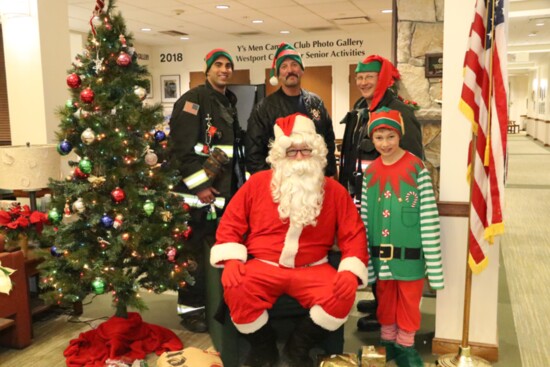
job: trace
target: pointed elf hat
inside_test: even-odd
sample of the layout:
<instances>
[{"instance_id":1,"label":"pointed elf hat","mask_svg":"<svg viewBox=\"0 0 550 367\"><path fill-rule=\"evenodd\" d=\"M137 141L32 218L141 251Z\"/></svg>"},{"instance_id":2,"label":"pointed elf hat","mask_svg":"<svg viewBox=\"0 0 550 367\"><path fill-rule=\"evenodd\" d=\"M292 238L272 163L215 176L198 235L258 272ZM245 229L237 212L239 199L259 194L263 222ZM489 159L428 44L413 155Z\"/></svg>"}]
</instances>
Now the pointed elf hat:
<instances>
[{"instance_id":1,"label":"pointed elf hat","mask_svg":"<svg viewBox=\"0 0 550 367\"><path fill-rule=\"evenodd\" d=\"M275 144L279 144L284 150L291 146L292 142L290 137L293 133L316 134L316 130L313 121L306 116L300 113L294 113L294 114L276 119L274 127Z\"/></svg>"},{"instance_id":2,"label":"pointed elf hat","mask_svg":"<svg viewBox=\"0 0 550 367\"><path fill-rule=\"evenodd\" d=\"M401 136L405 135L405 130L404 125L400 111L388 109L387 107L383 107L373 112L369 113L369 121L367 127L367 133L369 137L372 137L372 134L378 129L382 128L391 129L397 132Z\"/></svg>"},{"instance_id":3,"label":"pointed elf hat","mask_svg":"<svg viewBox=\"0 0 550 367\"><path fill-rule=\"evenodd\" d=\"M379 72L378 81L374 93L373 99L369 105L369 110L374 112L384 95L387 89L391 87L395 82L395 81L400 79L400 73L390 61L378 55L370 55L361 62L359 62L355 71L356 74L362 72Z\"/></svg>"},{"instance_id":4,"label":"pointed elf hat","mask_svg":"<svg viewBox=\"0 0 550 367\"><path fill-rule=\"evenodd\" d=\"M222 57L222 56L227 58L231 64L231 67L234 71L234 63L232 58L230 54L225 50L220 48L216 48L216 49L211 50L205 57L206 66L205 73L207 73L211 67L214 62L220 57Z\"/></svg>"},{"instance_id":5,"label":"pointed elf hat","mask_svg":"<svg viewBox=\"0 0 550 367\"><path fill-rule=\"evenodd\" d=\"M277 77L279 73L279 69L281 64L286 58L290 58L294 60L301 66L302 70L304 70L301 54L292 46L287 43L283 42L278 47L274 56L270 73L270 84L274 86L278 85L278 81Z\"/></svg>"}]
</instances>

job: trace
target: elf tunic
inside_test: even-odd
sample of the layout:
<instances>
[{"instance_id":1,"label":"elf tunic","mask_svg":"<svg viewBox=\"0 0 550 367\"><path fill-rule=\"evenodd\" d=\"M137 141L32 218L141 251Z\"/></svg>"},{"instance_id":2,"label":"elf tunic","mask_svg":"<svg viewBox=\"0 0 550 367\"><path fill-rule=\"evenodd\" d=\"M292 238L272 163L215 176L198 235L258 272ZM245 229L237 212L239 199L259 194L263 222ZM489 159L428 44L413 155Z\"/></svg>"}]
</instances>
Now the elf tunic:
<instances>
[{"instance_id":1,"label":"elf tunic","mask_svg":"<svg viewBox=\"0 0 550 367\"><path fill-rule=\"evenodd\" d=\"M222 268L225 260L239 260L245 263L246 271L241 286L224 289L224 297L230 309L233 321L241 332L254 332L267 322L267 312L279 296L285 293L297 299L303 307L311 309L310 314L316 323L329 330L335 330L344 323L353 304L353 300L336 299L333 294L333 284L336 270L327 263L327 255L336 240L343 256L337 271L349 270L357 276L362 288L367 284L367 249L365 229L357 211L346 189L331 178L325 178L323 205L315 226L296 226L279 218L278 204L273 201L270 188L272 169L255 173L239 190L228 205L218 228L216 242L211 251L211 265Z\"/></svg>"},{"instance_id":2,"label":"elf tunic","mask_svg":"<svg viewBox=\"0 0 550 367\"><path fill-rule=\"evenodd\" d=\"M379 157L367 168L364 175L361 205L361 216L367 229L369 245L369 282L373 283L378 278L378 288L385 280L405 281L413 281L422 279L427 275L430 286L434 289L443 289L444 283L441 258L439 217L430 176L420 159L407 151L402 158L392 165L385 165ZM409 314L419 313L413 324L402 329L415 329L420 320L418 304L408 303ZM380 299L379 303L382 314L385 300ZM421 288L414 286L421 297ZM407 282L398 286L406 288ZM395 302L396 298L392 296L391 303ZM383 319L378 321L384 325ZM392 304L387 307L396 307Z\"/></svg>"}]
</instances>

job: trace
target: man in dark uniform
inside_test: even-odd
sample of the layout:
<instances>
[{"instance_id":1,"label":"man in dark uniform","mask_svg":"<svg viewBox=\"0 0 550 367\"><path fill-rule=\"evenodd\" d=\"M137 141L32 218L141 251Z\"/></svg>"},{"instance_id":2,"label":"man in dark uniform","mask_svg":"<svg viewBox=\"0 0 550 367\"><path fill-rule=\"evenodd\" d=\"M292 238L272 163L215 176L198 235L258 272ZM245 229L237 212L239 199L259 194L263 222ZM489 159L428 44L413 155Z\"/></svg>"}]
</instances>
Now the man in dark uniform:
<instances>
[{"instance_id":1,"label":"man in dark uniform","mask_svg":"<svg viewBox=\"0 0 550 367\"><path fill-rule=\"evenodd\" d=\"M369 163L380 156L367 134L367 124L369 120L369 113L383 107L399 111L403 119L404 125L404 134L400 141L400 146L424 160L421 127L415 116L413 107L404 103L391 88L400 77L399 72L389 60L377 55L372 55L359 62L355 71L356 75L356 84L363 96L354 105L353 110L347 113L341 123L345 124L340 163L339 178L340 183L346 187L354 199L356 205L360 205L362 175ZM357 325L359 330L368 331L376 330L381 328L376 319L376 285L372 285L375 301L359 301L357 307L359 311L371 313L359 319Z\"/></svg>"},{"instance_id":2,"label":"man in dark uniform","mask_svg":"<svg viewBox=\"0 0 550 367\"><path fill-rule=\"evenodd\" d=\"M174 106L170 121L170 136L169 143L170 153L181 174L183 183L173 190L182 193L192 208L190 212L191 218L188 224L192 229L192 233L185 244L185 253L189 268L195 279L195 284L182 287L178 293L178 312L182 318L182 325L193 332L207 332L207 325L205 319L205 282L203 249L205 242L211 246L214 242L218 219L224 206L244 181L244 161L242 155L241 139L242 133L237 117L236 105L237 97L226 88L234 69L232 57L224 49L214 49L206 55L206 80L204 84L190 90L178 99Z\"/></svg>"},{"instance_id":3,"label":"man in dark uniform","mask_svg":"<svg viewBox=\"0 0 550 367\"><path fill-rule=\"evenodd\" d=\"M248 121L246 147L246 164L248 172L253 173L270 168L266 161L269 142L274 139L273 129L277 118L287 116L298 112L307 116L314 122L317 133L323 136L328 148L325 176L332 176L336 174L335 145L335 137L331 119L321 99L315 94L301 88L301 79L304 72L304 68L300 53L287 43L281 43L274 56L272 66L270 83L275 86L280 82L282 86L277 91L263 99L254 109Z\"/></svg>"}]
</instances>

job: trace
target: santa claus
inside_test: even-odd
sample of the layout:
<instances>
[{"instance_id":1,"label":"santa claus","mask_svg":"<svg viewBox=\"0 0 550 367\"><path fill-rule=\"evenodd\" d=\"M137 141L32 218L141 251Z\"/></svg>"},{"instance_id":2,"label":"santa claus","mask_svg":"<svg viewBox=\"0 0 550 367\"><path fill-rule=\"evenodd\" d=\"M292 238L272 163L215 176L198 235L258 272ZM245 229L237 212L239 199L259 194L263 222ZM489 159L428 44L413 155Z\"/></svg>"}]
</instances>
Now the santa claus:
<instances>
[{"instance_id":1,"label":"santa claus","mask_svg":"<svg viewBox=\"0 0 550 367\"><path fill-rule=\"evenodd\" d=\"M346 189L331 178L324 177L327 149L323 138L315 132L314 123L304 115L294 114L277 120L274 128L275 136L267 159L273 169L254 174L231 200L218 227L216 242L211 251L211 264L216 267L223 267L222 280L224 295L233 323L251 344L251 351L246 362L246 366L274 366L279 358L274 331L269 323L267 311L283 293L293 297L304 307L310 310L309 317L299 323L285 346L284 353L289 366L312 366L308 351L330 331L338 329L346 321L354 301L357 288L367 285L367 246L364 226ZM328 263L327 254L336 242L341 251L342 259L337 270Z\"/></svg>"}]
</instances>

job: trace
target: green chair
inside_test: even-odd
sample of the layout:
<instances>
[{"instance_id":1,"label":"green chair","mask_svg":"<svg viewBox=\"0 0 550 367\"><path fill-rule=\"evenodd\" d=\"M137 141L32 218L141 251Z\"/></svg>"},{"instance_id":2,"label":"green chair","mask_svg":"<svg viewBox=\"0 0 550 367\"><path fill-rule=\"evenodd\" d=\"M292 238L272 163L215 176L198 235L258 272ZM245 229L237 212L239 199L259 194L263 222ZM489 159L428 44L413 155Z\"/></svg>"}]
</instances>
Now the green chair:
<instances>
[{"instance_id":1,"label":"green chair","mask_svg":"<svg viewBox=\"0 0 550 367\"><path fill-rule=\"evenodd\" d=\"M214 268L209 264L210 248L206 246L206 282L207 286L206 309L206 316L213 345L220 354L224 367L237 367L242 365L249 348L248 342L242 337L235 327L230 318L228 310L224 310L225 321L223 324L213 319L223 299L223 288L221 284L221 269ZM297 301L291 297L283 295L277 301L269 312L270 321L277 333L280 343L284 343L292 331L297 322L302 318L308 316L309 311L301 307ZM318 346L324 354L342 354L344 344L344 325L338 329L329 333L326 339ZM333 266L337 267L340 260L340 252L330 252L329 261Z\"/></svg>"}]
</instances>

